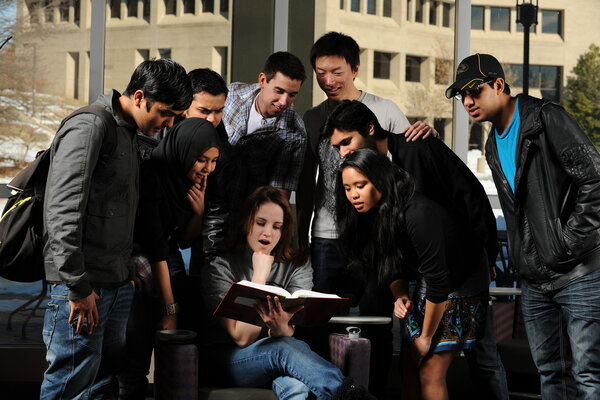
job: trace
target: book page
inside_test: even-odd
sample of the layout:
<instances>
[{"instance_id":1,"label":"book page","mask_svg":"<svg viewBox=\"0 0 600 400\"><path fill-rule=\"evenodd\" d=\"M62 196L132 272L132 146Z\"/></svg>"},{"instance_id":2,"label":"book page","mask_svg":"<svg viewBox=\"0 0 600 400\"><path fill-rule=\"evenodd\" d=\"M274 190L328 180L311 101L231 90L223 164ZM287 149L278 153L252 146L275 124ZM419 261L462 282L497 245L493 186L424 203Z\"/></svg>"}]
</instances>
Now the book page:
<instances>
[{"instance_id":1,"label":"book page","mask_svg":"<svg viewBox=\"0 0 600 400\"><path fill-rule=\"evenodd\" d=\"M292 298L312 297L317 298L340 298L339 296L334 294L322 293L304 289L301 289L294 292L291 297Z\"/></svg>"},{"instance_id":2,"label":"book page","mask_svg":"<svg viewBox=\"0 0 600 400\"><path fill-rule=\"evenodd\" d=\"M283 288L269 285L260 284L252 282L245 280L243 280L237 283L244 286L251 287L268 292L282 296L287 298L293 296L289 292L284 289Z\"/></svg>"}]
</instances>

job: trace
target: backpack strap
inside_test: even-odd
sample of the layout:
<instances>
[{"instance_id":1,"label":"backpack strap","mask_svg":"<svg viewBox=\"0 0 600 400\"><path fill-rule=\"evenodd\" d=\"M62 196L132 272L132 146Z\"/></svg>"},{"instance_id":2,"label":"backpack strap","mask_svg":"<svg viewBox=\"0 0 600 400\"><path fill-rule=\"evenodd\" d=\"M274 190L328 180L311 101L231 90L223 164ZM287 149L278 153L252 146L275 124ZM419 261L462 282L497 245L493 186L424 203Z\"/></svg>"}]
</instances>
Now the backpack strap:
<instances>
[{"instance_id":1,"label":"backpack strap","mask_svg":"<svg viewBox=\"0 0 600 400\"><path fill-rule=\"evenodd\" d=\"M61 129L65 123L73 117L80 114L89 113L96 115L101 119L105 127L105 136L101 148L98 164L105 165L116 150L117 142L117 125L113 116L101 106L93 105L89 105L78 109L63 119L57 131Z\"/></svg>"}]
</instances>

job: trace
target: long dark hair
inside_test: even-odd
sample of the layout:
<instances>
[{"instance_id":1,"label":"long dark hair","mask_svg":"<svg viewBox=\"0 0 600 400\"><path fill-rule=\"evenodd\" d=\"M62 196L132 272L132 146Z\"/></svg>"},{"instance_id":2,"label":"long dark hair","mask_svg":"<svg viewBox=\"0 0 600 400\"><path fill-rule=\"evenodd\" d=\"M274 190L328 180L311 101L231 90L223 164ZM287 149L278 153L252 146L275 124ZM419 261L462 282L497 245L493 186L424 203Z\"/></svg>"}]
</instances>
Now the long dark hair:
<instances>
[{"instance_id":1,"label":"long dark hair","mask_svg":"<svg viewBox=\"0 0 600 400\"><path fill-rule=\"evenodd\" d=\"M336 196L336 205L337 221L341 242L352 268L361 267L365 272L373 268L377 273L379 282L384 283L397 271L401 268L402 256L399 244L406 230L404 212L407 204L414 192L414 181L408 173L395 165L384 155L376 151L364 148L355 151L346 158L341 165L337 175ZM350 167L354 168L362 173L377 189L381 194L381 198L377 206L363 214L357 212L348 200L343 186L342 175L343 170Z\"/></svg>"},{"instance_id":2,"label":"long dark hair","mask_svg":"<svg viewBox=\"0 0 600 400\"><path fill-rule=\"evenodd\" d=\"M294 219L291 207L286 197L279 189L267 186L263 186L256 189L244 202L240 210L240 217L233 243L233 251L239 251L246 246L247 236L254 223L255 215L262 204L270 202L274 203L282 208L284 215L283 225L281 231L281 237L274 249L275 254L274 258L278 261L284 262L295 261L302 265L307 260L290 247L294 231Z\"/></svg>"}]
</instances>

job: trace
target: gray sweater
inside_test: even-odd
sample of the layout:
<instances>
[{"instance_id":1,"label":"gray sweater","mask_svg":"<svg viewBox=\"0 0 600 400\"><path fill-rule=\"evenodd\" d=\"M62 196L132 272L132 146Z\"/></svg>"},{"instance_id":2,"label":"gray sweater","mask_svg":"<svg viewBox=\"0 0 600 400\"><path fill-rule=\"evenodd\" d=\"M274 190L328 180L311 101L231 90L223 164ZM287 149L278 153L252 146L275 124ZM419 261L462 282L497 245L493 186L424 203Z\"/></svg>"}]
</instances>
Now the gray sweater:
<instances>
[{"instance_id":1,"label":"gray sweater","mask_svg":"<svg viewBox=\"0 0 600 400\"><path fill-rule=\"evenodd\" d=\"M234 343L225 329L221 327L213 313L227 292L232 283L244 280L251 281L253 273L252 259L253 251L247 247L238 253L227 254L215 257L208 267L203 270L202 282L204 302L210 317L207 322L203 344L208 345L220 343ZM303 266L293 263L284 263L275 261L272 265L267 284L281 287L291 293L300 289L312 289L313 283L313 272L310 262Z\"/></svg>"}]
</instances>

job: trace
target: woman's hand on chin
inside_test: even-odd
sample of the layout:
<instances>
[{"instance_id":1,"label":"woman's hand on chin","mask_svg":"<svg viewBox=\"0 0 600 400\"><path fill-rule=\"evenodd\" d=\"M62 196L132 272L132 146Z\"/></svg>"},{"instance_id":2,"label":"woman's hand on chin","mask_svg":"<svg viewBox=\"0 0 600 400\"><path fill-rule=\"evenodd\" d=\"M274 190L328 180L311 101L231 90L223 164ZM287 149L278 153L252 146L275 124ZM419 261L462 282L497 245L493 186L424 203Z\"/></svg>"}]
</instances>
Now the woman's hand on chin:
<instances>
[{"instance_id":1,"label":"woman's hand on chin","mask_svg":"<svg viewBox=\"0 0 600 400\"><path fill-rule=\"evenodd\" d=\"M253 274L252 281L256 283L260 283L265 284L270 274L271 268L274 261L274 257L269 254L266 254L258 252L254 252L252 258L253 270Z\"/></svg>"}]
</instances>

